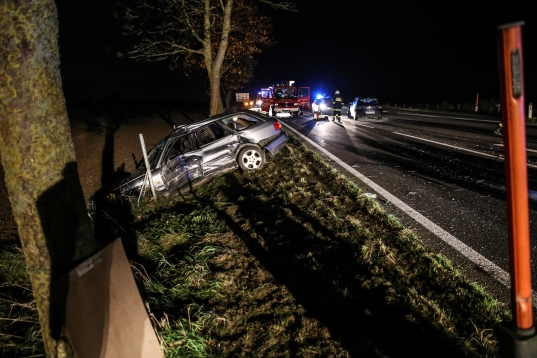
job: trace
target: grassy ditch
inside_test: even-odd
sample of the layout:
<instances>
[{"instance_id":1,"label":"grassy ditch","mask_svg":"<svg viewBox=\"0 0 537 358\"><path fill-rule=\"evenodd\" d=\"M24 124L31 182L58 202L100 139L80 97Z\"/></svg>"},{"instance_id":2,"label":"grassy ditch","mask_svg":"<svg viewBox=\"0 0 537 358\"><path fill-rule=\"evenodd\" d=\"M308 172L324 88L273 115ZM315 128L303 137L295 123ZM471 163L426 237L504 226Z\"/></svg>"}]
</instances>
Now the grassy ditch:
<instances>
[{"instance_id":1,"label":"grassy ditch","mask_svg":"<svg viewBox=\"0 0 537 358\"><path fill-rule=\"evenodd\" d=\"M492 330L500 321L509 318L505 308L475 284L469 281L444 257L426 250L415 235L382 210L376 202L369 199L354 185L293 137L288 145L261 170L247 173L236 171L216 178L190 195L178 196L168 202L156 205L146 199L140 207L133 206L121 225L132 229L137 239L128 243L133 272L167 357L363 357L480 357L497 355L497 342ZM8 268L2 263L2 273Z\"/></svg>"}]
</instances>

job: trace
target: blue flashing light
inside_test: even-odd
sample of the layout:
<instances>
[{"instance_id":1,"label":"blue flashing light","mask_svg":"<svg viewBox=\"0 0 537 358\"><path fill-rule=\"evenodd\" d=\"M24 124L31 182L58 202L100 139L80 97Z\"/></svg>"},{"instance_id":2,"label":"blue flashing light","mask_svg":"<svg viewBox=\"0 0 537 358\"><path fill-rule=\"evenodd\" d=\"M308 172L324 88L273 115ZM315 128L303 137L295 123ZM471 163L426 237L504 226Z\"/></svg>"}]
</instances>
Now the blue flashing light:
<instances>
[{"instance_id":1,"label":"blue flashing light","mask_svg":"<svg viewBox=\"0 0 537 358\"><path fill-rule=\"evenodd\" d=\"M316 99L320 99L324 97L323 96L322 94L317 94L316 97Z\"/></svg>"}]
</instances>

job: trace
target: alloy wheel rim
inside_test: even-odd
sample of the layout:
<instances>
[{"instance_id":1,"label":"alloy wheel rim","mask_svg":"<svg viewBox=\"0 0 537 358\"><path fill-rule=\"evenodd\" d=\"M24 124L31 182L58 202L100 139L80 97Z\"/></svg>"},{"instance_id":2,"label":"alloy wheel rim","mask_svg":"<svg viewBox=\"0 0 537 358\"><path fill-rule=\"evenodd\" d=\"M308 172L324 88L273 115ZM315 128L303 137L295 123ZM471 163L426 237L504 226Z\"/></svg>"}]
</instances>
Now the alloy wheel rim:
<instances>
[{"instance_id":1,"label":"alloy wheel rim","mask_svg":"<svg viewBox=\"0 0 537 358\"><path fill-rule=\"evenodd\" d=\"M256 169L260 167L261 161L261 156L257 151L253 150L250 150L245 152L243 156L242 161L245 166L250 169Z\"/></svg>"}]
</instances>

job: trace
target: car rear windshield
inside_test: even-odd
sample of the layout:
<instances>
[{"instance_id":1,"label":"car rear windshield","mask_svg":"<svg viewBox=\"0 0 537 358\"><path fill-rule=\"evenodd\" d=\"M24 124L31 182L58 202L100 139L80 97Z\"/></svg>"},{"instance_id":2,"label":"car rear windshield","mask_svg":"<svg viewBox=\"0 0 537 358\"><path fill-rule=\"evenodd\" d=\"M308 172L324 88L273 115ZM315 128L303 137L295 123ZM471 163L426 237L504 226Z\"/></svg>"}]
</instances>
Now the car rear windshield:
<instances>
[{"instance_id":1,"label":"car rear windshield","mask_svg":"<svg viewBox=\"0 0 537 358\"><path fill-rule=\"evenodd\" d=\"M378 101L377 98L361 98L358 103L362 105L378 105Z\"/></svg>"}]
</instances>

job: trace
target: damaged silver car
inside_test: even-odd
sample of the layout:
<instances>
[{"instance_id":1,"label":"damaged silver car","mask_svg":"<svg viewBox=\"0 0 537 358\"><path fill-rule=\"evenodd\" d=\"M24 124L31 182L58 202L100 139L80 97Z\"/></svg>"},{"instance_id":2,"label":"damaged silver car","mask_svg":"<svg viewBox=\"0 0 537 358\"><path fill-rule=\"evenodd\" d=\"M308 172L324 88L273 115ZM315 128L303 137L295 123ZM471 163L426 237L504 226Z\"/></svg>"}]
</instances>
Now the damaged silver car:
<instances>
[{"instance_id":1,"label":"damaged silver car","mask_svg":"<svg viewBox=\"0 0 537 358\"><path fill-rule=\"evenodd\" d=\"M158 143L148 154L148 158L155 189L158 194L165 197L178 192L185 188L193 188L199 183L210 177L239 167L245 171L261 169L265 163L267 153L272 157L281 150L288 140L288 136L282 129L281 123L276 119L263 114L245 110L236 110L211 117L205 120L182 126L176 128ZM113 192L126 195L139 193L141 189L148 186L145 163L143 161L129 176L118 184L114 185Z\"/></svg>"}]
</instances>

